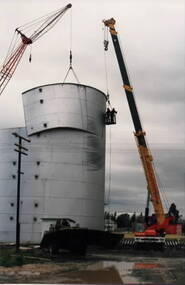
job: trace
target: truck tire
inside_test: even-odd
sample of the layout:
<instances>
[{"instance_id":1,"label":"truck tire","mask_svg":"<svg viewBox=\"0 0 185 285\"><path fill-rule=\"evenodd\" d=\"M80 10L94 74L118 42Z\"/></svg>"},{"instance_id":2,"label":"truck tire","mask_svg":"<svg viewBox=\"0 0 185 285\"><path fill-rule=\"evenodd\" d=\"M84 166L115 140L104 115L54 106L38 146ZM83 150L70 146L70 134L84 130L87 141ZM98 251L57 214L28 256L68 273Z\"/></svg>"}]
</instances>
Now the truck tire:
<instances>
[{"instance_id":1,"label":"truck tire","mask_svg":"<svg viewBox=\"0 0 185 285\"><path fill-rule=\"evenodd\" d=\"M49 245L48 248L48 250L50 255L54 255L58 254L59 249L58 248L57 241L56 240L52 240Z\"/></svg>"}]
</instances>

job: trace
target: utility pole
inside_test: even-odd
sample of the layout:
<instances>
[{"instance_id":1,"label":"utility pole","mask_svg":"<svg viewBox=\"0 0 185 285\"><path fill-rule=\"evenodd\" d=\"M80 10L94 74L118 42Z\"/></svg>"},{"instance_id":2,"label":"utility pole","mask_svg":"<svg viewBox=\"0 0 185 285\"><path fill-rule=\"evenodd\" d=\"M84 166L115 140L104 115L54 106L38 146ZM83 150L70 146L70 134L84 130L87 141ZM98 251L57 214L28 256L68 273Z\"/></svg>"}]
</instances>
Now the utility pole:
<instances>
[{"instance_id":1,"label":"utility pole","mask_svg":"<svg viewBox=\"0 0 185 285\"><path fill-rule=\"evenodd\" d=\"M18 152L18 161L17 178L17 203L16 220L16 251L19 251L20 243L20 190L21 174L25 174L22 172L21 171L21 155L29 155L25 152L29 150L21 145L23 140L28 142L32 142L30 140L14 132L14 133L11 134L14 135L17 139L18 137L18 145L17 143L13 144L17 147L17 149L13 149L17 152Z\"/></svg>"}]
</instances>

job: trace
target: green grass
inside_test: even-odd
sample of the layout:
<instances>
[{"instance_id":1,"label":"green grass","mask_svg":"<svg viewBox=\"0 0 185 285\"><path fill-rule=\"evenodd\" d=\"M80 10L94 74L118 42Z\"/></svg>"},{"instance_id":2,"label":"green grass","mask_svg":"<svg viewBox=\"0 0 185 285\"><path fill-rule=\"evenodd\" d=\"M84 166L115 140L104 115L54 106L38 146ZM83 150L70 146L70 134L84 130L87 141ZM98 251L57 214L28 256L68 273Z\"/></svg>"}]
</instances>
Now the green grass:
<instances>
[{"instance_id":1,"label":"green grass","mask_svg":"<svg viewBox=\"0 0 185 285\"><path fill-rule=\"evenodd\" d=\"M17 253L15 248L8 248L4 247L0 248L0 266L10 267L13 266L21 266L25 264L38 263L42 263L47 262L47 259L42 258L42 256L39 251L31 250L23 251L25 250L20 250Z\"/></svg>"},{"instance_id":2,"label":"green grass","mask_svg":"<svg viewBox=\"0 0 185 285\"><path fill-rule=\"evenodd\" d=\"M24 257L21 253L17 254L15 254L15 250L9 249L0 249L0 266L10 267L13 266L22 266L24 263Z\"/></svg>"}]
</instances>

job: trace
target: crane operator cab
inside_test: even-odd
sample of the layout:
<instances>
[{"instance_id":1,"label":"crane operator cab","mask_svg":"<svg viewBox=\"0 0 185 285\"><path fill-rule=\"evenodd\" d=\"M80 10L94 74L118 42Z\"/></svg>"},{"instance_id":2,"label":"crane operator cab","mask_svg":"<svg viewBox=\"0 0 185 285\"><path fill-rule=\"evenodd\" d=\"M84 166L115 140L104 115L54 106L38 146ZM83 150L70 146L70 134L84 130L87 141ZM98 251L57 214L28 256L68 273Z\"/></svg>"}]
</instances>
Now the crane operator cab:
<instances>
[{"instance_id":1,"label":"crane operator cab","mask_svg":"<svg viewBox=\"0 0 185 285\"><path fill-rule=\"evenodd\" d=\"M117 112L114 108L110 109L108 106L105 114L105 124L107 125L116 124L116 116Z\"/></svg>"}]
</instances>

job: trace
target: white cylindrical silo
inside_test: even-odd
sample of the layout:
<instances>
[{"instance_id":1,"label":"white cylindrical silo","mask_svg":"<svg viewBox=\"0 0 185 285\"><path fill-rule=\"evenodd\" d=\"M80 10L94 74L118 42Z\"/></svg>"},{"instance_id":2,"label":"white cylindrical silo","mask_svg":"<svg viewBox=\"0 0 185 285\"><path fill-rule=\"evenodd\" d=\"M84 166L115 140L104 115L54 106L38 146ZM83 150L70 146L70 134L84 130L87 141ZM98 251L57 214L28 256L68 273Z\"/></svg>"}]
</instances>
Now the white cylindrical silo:
<instances>
[{"instance_id":1,"label":"white cylindrical silo","mask_svg":"<svg viewBox=\"0 0 185 285\"><path fill-rule=\"evenodd\" d=\"M14 143L19 143L11 133L17 132L21 135L26 135L25 128L11 128L9 129L4 129L0 130L0 242L15 242L16 233L16 229L15 225L16 221L16 210L17 206L16 202L17 190L17 152L14 151L15 147Z\"/></svg>"},{"instance_id":2,"label":"white cylindrical silo","mask_svg":"<svg viewBox=\"0 0 185 285\"><path fill-rule=\"evenodd\" d=\"M41 238L42 221L65 217L74 219L81 227L85 227L93 229L104 229L104 191L105 169L105 130L104 117L106 106L106 97L104 93L92 87L76 84L52 84L34 88L23 93L23 101L27 133L32 142L29 145L29 155L23 159L23 168L24 174L21 178L21 241L39 242ZM1 190L1 195L0 199L6 195L6 188L10 186L5 181ZM2 220L4 225L0 230L5 234L10 230L5 227L5 221L0 213L0 224ZM12 155L11 162L16 159L13 149L8 152ZM16 185L13 186L15 191ZM22 129L23 134L25 130Z\"/></svg>"}]
</instances>

